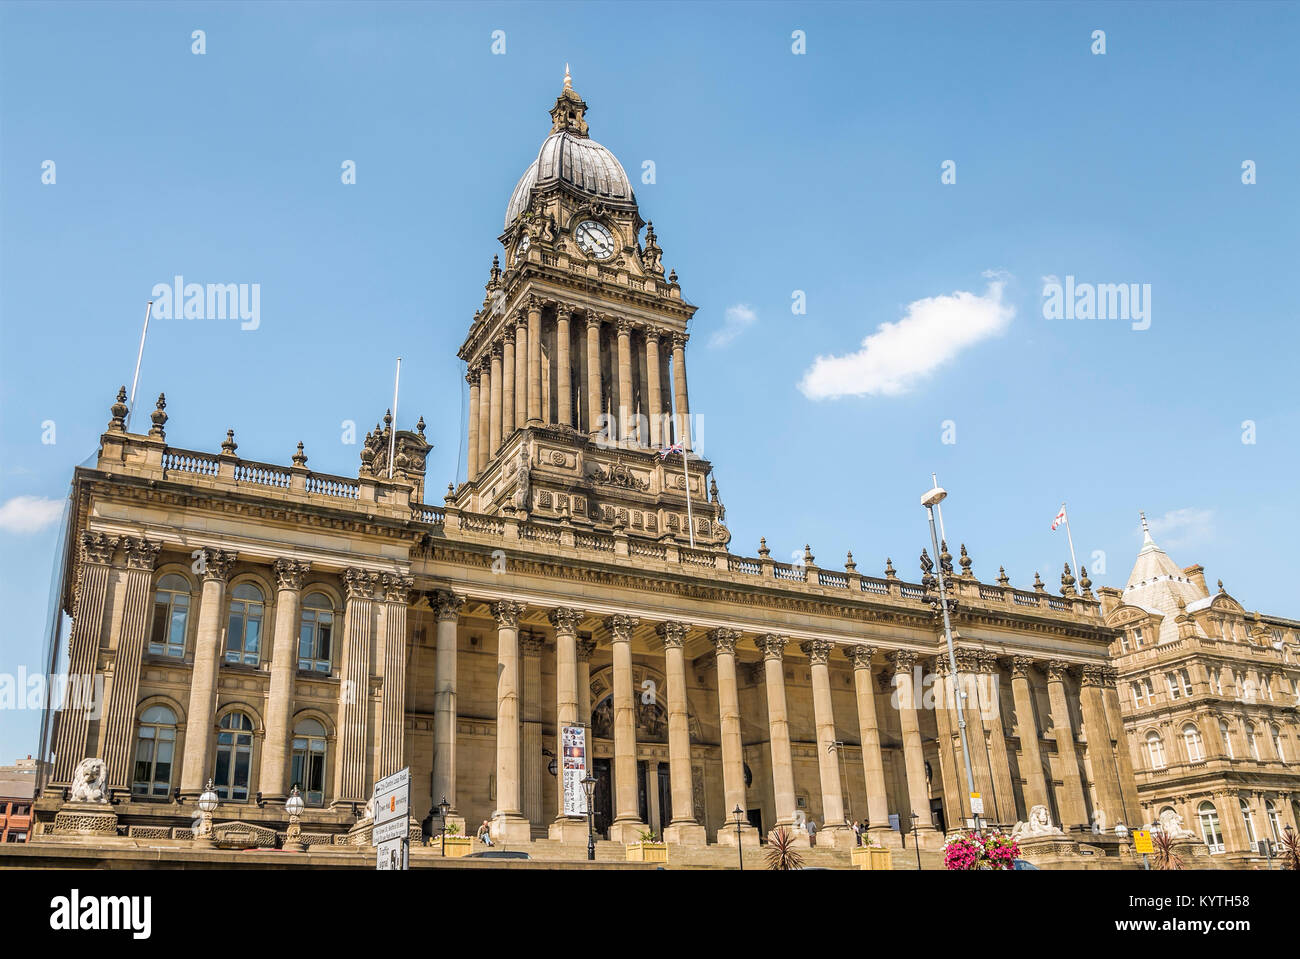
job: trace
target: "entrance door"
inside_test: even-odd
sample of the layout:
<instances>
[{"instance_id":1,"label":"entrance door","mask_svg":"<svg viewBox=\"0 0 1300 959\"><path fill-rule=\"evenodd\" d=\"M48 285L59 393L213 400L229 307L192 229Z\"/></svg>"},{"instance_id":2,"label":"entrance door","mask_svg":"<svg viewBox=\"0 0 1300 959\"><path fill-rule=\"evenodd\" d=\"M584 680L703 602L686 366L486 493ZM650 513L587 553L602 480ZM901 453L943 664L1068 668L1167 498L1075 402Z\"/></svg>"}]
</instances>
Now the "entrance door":
<instances>
[{"instance_id":1,"label":"entrance door","mask_svg":"<svg viewBox=\"0 0 1300 959\"><path fill-rule=\"evenodd\" d=\"M612 785L611 762L610 758L595 758L593 769L596 781L593 800L594 828L597 833L605 836L612 821Z\"/></svg>"},{"instance_id":2,"label":"entrance door","mask_svg":"<svg viewBox=\"0 0 1300 959\"><path fill-rule=\"evenodd\" d=\"M658 767L658 796L659 818L658 831L661 836L663 830L672 820L671 791L670 768L667 763L660 763Z\"/></svg>"},{"instance_id":3,"label":"entrance door","mask_svg":"<svg viewBox=\"0 0 1300 959\"><path fill-rule=\"evenodd\" d=\"M756 828L761 841L765 841L765 833L763 828L761 808L752 808L747 811L747 818L749 823Z\"/></svg>"},{"instance_id":4,"label":"entrance door","mask_svg":"<svg viewBox=\"0 0 1300 959\"><path fill-rule=\"evenodd\" d=\"M649 824L648 797L647 781L648 777L647 761L638 759L637 765L638 799L638 813L640 821Z\"/></svg>"},{"instance_id":5,"label":"entrance door","mask_svg":"<svg viewBox=\"0 0 1300 959\"><path fill-rule=\"evenodd\" d=\"M931 813L932 821L937 829L942 833L946 833L946 827L942 798L936 798L931 800Z\"/></svg>"}]
</instances>

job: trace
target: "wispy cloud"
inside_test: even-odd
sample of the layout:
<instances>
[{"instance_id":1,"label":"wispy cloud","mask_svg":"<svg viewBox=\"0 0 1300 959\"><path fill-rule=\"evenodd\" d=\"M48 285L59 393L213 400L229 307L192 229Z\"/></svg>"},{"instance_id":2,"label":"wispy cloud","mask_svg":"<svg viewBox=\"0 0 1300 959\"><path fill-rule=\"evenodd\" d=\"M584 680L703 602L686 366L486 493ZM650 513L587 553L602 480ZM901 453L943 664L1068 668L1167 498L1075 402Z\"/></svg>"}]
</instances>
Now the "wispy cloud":
<instances>
[{"instance_id":1,"label":"wispy cloud","mask_svg":"<svg viewBox=\"0 0 1300 959\"><path fill-rule=\"evenodd\" d=\"M1158 517L1148 517L1148 523L1153 538L1161 548L1169 549L1201 545L1212 539L1214 531L1213 522L1214 513L1212 509L1190 508L1184 508L1169 511Z\"/></svg>"},{"instance_id":2,"label":"wispy cloud","mask_svg":"<svg viewBox=\"0 0 1300 959\"><path fill-rule=\"evenodd\" d=\"M1006 274L986 272L989 284L984 295L963 291L921 299L910 303L902 320L881 323L875 331L864 338L858 351L840 356L817 356L798 386L809 399L831 399L849 396L898 396L911 390L918 382L966 348L1005 331L1016 314L1013 306L1003 301Z\"/></svg>"},{"instance_id":3,"label":"wispy cloud","mask_svg":"<svg viewBox=\"0 0 1300 959\"><path fill-rule=\"evenodd\" d=\"M26 496L16 496L0 505L0 531L11 533L26 534L37 532L59 521L63 505L62 501L42 497Z\"/></svg>"},{"instance_id":4,"label":"wispy cloud","mask_svg":"<svg viewBox=\"0 0 1300 959\"><path fill-rule=\"evenodd\" d=\"M723 327L712 334L708 345L715 348L726 346L736 339L743 331L757 321L757 315L752 308L744 304L737 304L726 308Z\"/></svg>"}]
</instances>

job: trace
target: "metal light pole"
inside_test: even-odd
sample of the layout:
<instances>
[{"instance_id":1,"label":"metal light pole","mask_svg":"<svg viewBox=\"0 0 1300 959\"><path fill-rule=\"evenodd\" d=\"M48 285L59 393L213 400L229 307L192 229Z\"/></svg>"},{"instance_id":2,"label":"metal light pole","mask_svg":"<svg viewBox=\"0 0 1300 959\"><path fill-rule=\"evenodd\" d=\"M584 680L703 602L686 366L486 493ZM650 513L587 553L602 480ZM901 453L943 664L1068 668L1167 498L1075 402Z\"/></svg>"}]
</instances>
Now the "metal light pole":
<instances>
[{"instance_id":1,"label":"metal light pole","mask_svg":"<svg viewBox=\"0 0 1300 959\"><path fill-rule=\"evenodd\" d=\"M439 803L437 807L438 808L442 825L441 834L441 855L445 859L445 850L446 828L447 828L446 819L450 809L450 805L444 796Z\"/></svg>"},{"instance_id":2,"label":"metal light pole","mask_svg":"<svg viewBox=\"0 0 1300 959\"><path fill-rule=\"evenodd\" d=\"M967 785L974 791L974 781L968 744L966 724L960 689L960 678L955 657L950 620L947 604L944 574L935 522L935 509L947 496L946 490L936 485L921 497L921 503L928 513L929 525L936 562L939 595L950 667L954 680L955 700ZM980 819L971 808L978 832Z\"/></svg>"},{"instance_id":3,"label":"metal light pole","mask_svg":"<svg viewBox=\"0 0 1300 959\"><path fill-rule=\"evenodd\" d=\"M743 872L743 856L742 833L742 828L744 821L744 812L738 803L733 811L737 830L737 845L738 851L739 869Z\"/></svg>"},{"instance_id":4,"label":"metal light pole","mask_svg":"<svg viewBox=\"0 0 1300 959\"><path fill-rule=\"evenodd\" d=\"M594 835L594 811L593 798L594 790L597 780L589 773L581 782L586 794L589 831L587 855L588 861L595 861Z\"/></svg>"},{"instance_id":5,"label":"metal light pole","mask_svg":"<svg viewBox=\"0 0 1300 959\"><path fill-rule=\"evenodd\" d=\"M911 814L912 826L912 831L913 835L917 861L917 867L918 871L922 870L921 860L919 846L919 834L917 830L917 823L920 817L914 810Z\"/></svg>"}]
</instances>

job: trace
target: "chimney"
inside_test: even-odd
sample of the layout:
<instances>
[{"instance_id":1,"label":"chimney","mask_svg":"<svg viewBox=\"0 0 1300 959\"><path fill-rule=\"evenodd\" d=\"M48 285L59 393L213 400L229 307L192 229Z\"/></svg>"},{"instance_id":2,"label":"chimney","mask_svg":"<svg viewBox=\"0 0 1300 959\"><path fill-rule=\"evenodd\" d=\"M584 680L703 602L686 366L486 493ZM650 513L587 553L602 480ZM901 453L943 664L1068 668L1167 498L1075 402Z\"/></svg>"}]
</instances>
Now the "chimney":
<instances>
[{"instance_id":1,"label":"chimney","mask_svg":"<svg viewBox=\"0 0 1300 959\"><path fill-rule=\"evenodd\" d=\"M1202 596L1207 596L1209 595L1204 575L1204 571L1202 565L1194 565L1184 569L1184 573L1198 588Z\"/></svg>"}]
</instances>

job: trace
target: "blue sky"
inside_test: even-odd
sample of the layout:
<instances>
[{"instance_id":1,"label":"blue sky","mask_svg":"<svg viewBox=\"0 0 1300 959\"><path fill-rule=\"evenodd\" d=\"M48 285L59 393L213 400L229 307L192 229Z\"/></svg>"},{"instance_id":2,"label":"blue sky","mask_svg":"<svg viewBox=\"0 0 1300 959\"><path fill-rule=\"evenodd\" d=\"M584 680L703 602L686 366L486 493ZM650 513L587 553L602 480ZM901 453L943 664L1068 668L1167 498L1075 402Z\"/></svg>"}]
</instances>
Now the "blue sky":
<instances>
[{"instance_id":1,"label":"blue sky","mask_svg":"<svg viewBox=\"0 0 1300 959\"><path fill-rule=\"evenodd\" d=\"M423 414L433 443L429 487L438 491L457 470L465 389L456 350L480 301L510 191L542 142L567 60L594 136L621 158L696 315L688 361L692 409L700 415L738 553L754 555L760 535L783 560L810 542L821 566L839 568L851 548L862 572L879 573L888 555L907 577L928 534L918 497L938 470L951 543L966 542L978 575L1028 585L1037 569L1054 590L1068 547L1049 521L1067 499L1080 559L1105 552L1096 584L1122 586L1140 542L1139 508L1179 564L1201 563L1248 607L1300 617L1289 574L1297 525L1296 257L1300 210L1300 138L1292 118L1300 81L1300 6L1266 5L797 4L7 4L0 8L0 453L1 674L38 662L55 536L48 506L64 497L72 468L94 452L117 386L130 382L145 303L157 282L259 283L261 322L156 320L140 382L141 418L165 390L174 445L214 451L229 427L247 458L285 463L301 439L315 469L355 475L358 447L341 443L343 420L372 426L390 402L394 356L403 355L402 425ZM1046 277L1151 286L1151 324L1043 318ZM18 711L0 718L0 762L35 750L36 715ZM838 357L851 394L815 399L800 387L819 357ZM356 185L339 182L343 161L356 162ZM656 183L639 183L643 161L655 161ZM505 30L506 54L492 54L492 31ZM1106 54L1092 54L1093 30L1105 30ZM206 53L192 54L192 31L205 31ZM806 54L792 53L793 31L806 32ZM793 292L804 291L807 313L791 312ZM1254 161L1257 183L1241 183L1245 160ZM955 163L956 183L941 183L944 161ZM926 370L937 346L947 362Z\"/></svg>"}]
</instances>

